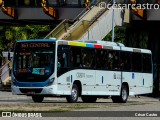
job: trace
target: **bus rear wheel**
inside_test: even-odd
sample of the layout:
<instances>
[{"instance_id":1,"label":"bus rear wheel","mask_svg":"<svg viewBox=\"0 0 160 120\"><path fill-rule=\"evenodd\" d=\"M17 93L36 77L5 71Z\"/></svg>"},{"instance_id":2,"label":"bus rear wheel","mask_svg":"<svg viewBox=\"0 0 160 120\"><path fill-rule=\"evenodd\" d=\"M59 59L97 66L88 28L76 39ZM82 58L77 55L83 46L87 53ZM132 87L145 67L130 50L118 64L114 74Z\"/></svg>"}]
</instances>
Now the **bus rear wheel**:
<instances>
[{"instance_id":1,"label":"bus rear wheel","mask_svg":"<svg viewBox=\"0 0 160 120\"><path fill-rule=\"evenodd\" d=\"M129 92L126 86L124 85L122 85L121 91L121 95L119 96L113 96L111 97L113 102L116 103L126 103L128 99Z\"/></svg>"},{"instance_id":2,"label":"bus rear wheel","mask_svg":"<svg viewBox=\"0 0 160 120\"><path fill-rule=\"evenodd\" d=\"M34 95L33 97L32 95L32 100L36 103L41 103L43 101L44 97L42 96Z\"/></svg>"},{"instance_id":3,"label":"bus rear wheel","mask_svg":"<svg viewBox=\"0 0 160 120\"><path fill-rule=\"evenodd\" d=\"M92 103L96 102L97 98L98 97L90 96L82 96L81 98L84 103Z\"/></svg>"},{"instance_id":4,"label":"bus rear wheel","mask_svg":"<svg viewBox=\"0 0 160 120\"><path fill-rule=\"evenodd\" d=\"M66 99L68 103L76 103L78 100L79 94L79 90L76 84L73 84L71 92L71 95L67 96Z\"/></svg>"}]
</instances>

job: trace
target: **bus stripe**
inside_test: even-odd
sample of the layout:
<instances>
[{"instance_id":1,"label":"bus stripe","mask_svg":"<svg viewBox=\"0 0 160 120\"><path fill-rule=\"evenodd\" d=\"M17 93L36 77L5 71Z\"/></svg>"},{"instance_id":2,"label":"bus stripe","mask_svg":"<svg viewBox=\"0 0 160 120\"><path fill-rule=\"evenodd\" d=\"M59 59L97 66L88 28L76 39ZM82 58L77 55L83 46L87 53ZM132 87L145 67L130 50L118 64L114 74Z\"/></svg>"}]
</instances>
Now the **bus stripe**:
<instances>
[{"instance_id":1,"label":"bus stripe","mask_svg":"<svg viewBox=\"0 0 160 120\"><path fill-rule=\"evenodd\" d=\"M86 47L94 48L94 44L88 44L87 42Z\"/></svg>"}]
</instances>

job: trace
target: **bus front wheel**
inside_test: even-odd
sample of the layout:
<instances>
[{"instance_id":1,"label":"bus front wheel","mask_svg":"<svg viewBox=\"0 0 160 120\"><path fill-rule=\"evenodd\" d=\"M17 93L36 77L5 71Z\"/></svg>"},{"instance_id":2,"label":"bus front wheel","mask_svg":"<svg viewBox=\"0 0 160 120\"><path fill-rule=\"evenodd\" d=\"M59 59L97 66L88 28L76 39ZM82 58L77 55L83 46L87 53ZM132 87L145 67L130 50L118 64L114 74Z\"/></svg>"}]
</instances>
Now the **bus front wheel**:
<instances>
[{"instance_id":1,"label":"bus front wheel","mask_svg":"<svg viewBox=\"0 0 160 120\"><path fill-rule=\"evenodd\" d=\"M79 90L76 84L73 84L71 92L71 95L67 96L66 99L68 103L76 103L78 100L79 94Z\"/></svg>"},{"instance_id":2,"label":"bus front wheel","mask_svg":"<svg viewBox=\"0 0 160 120\"><path fill-rule=\"evenodd\" d=\"M32 95L32 100L36 103L41 103L43 101L44 97L42 96L34 95L33 97Z\"/></svg>"},{"instance_id":3,"label":"bus front wheel","mask_svg":"<svg viewBox=\"0 0 160 120\"><path fill-rule=\"evenodd\" d=\"M116 103L126 103L128 99L128 96L129 92L126 86L124 85L122 85L121 91L121 95L119 96L113 96L111 97L113 102Z\"/></svg>"}]
</instances>

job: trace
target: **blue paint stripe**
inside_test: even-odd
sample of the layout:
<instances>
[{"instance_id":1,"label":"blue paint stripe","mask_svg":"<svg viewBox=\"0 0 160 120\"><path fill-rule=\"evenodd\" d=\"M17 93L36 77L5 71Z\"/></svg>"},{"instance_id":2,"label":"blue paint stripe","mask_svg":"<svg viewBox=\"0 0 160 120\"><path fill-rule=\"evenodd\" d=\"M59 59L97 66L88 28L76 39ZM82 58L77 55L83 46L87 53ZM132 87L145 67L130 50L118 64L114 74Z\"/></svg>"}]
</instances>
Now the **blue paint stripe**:
<instances>
[{"instance_id":1,"label":"blue paint stripe","mask_svg":"<svg viewBox=\"0 0 160 120\"><path fill-rule=\"evenodd\" d=\"M87 47L94 48L94 44L87 43L86 46Z\"/></svg>"},{"instance_id":2,"label":"blue paint stripe","mask_svg":"<svg viewBox=\"0 0 160 120\"><path fill-rule=\"evenodd\" d=\"M20 82L16 80L17 81L15 81L17 86L22 87L43 87L47 85L49 81L49 79L43 82Z\"/></svg>"},{"instance_id":3,"label":"blue paint stripe","mask_svg":"<svg viewBox=\"0 0 160 120\"><path fill-rule=\"evenodd\" d=\"M104 81L104 80L102 75L102 85Z\"/></svg>"}]
</instances>

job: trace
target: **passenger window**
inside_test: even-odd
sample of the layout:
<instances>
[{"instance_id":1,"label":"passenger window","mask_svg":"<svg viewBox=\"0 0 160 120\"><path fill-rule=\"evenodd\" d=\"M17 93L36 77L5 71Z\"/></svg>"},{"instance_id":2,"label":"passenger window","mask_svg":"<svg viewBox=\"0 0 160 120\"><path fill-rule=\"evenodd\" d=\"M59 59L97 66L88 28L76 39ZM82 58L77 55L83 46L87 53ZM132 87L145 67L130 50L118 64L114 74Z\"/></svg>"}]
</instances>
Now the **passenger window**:
<instances>
[{"instance_id":1,"label":"passenger window","mask_svg":"<svg viewBox=\"0 0 160 120\"><path fill-rule=\"evenodd\" d=\"M68 71L68 58L69 54L68 56L69 52L68 54L69 47L66 45L60 45L59 47L58 45L58 49L57 62L57 67L58 75L59 77L62 73L63 74Z\"/></svg>"},{"instance_id":2,"label":"passenger window","mask_svg":"<svg viewBox=\"0 0 160 120\"><path fill-rule=\"evenodd\" d=\"M82 67L88 68L95 67L94 60L94 56L93 58L94 52L93 54L93 49L85 48L83 48L82 51Z\"/></svg>"},{"instance_id":3,"label":"passenger window","mask_svg":"<svg viewBox=\"0 0 160 120\"><path fill-rule=\"evenodd\" d=\"M121 69L124 71L131 71L131 53L129 52L121 52L120 57L121 55L120 63Z\"/></svg>"},{"instance_id":4,"label":"passenger window","mask_svg":"<svg viewBox=\"0 0 160 120\"><path fill-rule=\"evenodd\" d=\"M109 51L108 54L108 65L110 70L119 70L120 66L119 68L119 52L117 51Z\"/></svg>"},{"instance_id":5,"label":"passenger window","mask_svg":"<svg viewBox=\"0 0 160 120\"><path fill-rule=\"evenodd\" d=\"M82 67L81 53L81 48L77 47L71 47L70 50L70 66L73 67Z\"/></svg>"},{"instance_id":6,"label":"passenger window","mask_svg":"<svg viewBox=\"0 0 160 120\"><path fill-rule=\"evenodd\" d=\"M132 53L132 67L133 71L138 72L142 72L142 61L141 56L142 58L141 53Z\"/></svg>"},{"instance_id":7,"label":"passenger window","mask_svg":"<svg viewBox=\"0 0 160 120\"><path fill-rule=\"evenodd\" d=\"M147 73L151 73L152 71L151 57L151 55L149 54L143 54L143 72Z\"/></svg>"}]
</instances>

